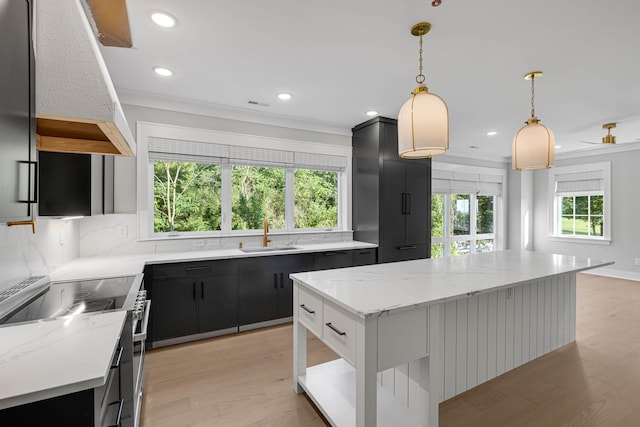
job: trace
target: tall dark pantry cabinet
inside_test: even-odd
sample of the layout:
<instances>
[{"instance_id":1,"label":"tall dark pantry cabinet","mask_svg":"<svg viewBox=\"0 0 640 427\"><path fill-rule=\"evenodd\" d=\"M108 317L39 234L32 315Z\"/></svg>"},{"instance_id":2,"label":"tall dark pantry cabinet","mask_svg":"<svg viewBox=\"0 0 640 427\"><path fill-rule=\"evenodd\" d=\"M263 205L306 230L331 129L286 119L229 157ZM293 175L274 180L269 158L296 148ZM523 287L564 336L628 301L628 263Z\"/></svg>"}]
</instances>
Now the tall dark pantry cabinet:
<instances>
[{"instance_id":1,"label":"tall dark pantry cabinet","mask_svg":"<svg viewBox=\"0 0 640 427\"><path fill-rule=\"evenodd\" d=\"M378 262L382 263L426 258L430 258L431 236L430 230L431 216L431 159L406 160L399 157L397 138L397 121L389 118L377 117L354 127L352 143L353 149L353 218L354 240L374 243L378 244Z\"/></svg>"}]
</instances>

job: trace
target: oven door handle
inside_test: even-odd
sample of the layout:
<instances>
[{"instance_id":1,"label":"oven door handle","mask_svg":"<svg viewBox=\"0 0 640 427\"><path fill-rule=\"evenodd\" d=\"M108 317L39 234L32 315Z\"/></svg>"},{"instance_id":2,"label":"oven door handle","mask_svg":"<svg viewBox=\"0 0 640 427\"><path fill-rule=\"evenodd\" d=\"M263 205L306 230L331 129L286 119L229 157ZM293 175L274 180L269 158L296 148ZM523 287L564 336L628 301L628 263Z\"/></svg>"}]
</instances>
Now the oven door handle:
<instances>
[{"instance_id":1,"label":"oven door handle","mask_svg":"<svg viewBox=\"0 0 640 427\"><path fill-rule=\"evenodd\" d=\"M142 322L141 332L133 335L133 343L141 342L146 340L147 334L147 330L150 310L151 300L146 300L144 307L144 314Z\"/></svg>"}]
</instances>

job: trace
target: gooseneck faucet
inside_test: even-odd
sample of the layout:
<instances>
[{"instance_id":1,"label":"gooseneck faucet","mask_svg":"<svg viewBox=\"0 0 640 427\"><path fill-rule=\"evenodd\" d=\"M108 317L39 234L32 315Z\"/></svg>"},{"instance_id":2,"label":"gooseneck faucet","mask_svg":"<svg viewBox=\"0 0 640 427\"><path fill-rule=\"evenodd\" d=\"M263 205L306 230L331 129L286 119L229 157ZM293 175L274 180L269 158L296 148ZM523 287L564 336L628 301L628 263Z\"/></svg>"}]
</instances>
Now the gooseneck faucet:
<instances>
[{"instance_id":1,"label":"gooseneck faucet","mask_svg":"<svg viewBox=\"0 0 640 427\"><path fill-rule=\"evenodd\" d=\"M263 223L263 247L267 247L268 246L268 242L271 242L271 240L267 238L267 234L269 230L269 222L267 218L265 216Z\"/></svg>"}]
</instances>

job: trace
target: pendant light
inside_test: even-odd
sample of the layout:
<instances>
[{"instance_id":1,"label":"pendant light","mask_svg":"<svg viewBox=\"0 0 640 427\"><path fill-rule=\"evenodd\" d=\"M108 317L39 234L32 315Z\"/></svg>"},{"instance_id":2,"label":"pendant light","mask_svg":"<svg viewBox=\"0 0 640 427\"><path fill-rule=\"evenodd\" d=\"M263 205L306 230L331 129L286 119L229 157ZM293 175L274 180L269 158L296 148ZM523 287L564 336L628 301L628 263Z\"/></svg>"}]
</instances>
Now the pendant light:
<instances>
[{"instance_id":1,"label":"pendant light","mask_svg":"<svg viewBox=\"0 0 640 427\"><path fill-rule=\"evenodd\" d=\"M398 149L400 158L412 159L429 158L433 156L445 153L449 147L449 134L448 109L444 100L436 94L429 93L428 88L424 85L425 77L423 73L422 40L423 35L427 34L432 27L429 23L424 22L414 25L411 29L411 34L419 37L419 73L416 77L418 87L412 91L412 96L402 107L398 116Z\"/></svg>"},{"instance_id":2,"label":"pendant light","mask_svg":"<svg viewBox=\"0 0 640 427\"><path fill-rule=\"evenodd\" d=\"M525 75L524 78L531 81L531 117L526 121L526 125L517 132L513 141L512 164L514 170L529 170L546 169L550 168L554 165L555 151L555 139L553 134L550 129L539 123L540 121L535 115L534 94L534 80L542 75L542 71L533 71Z\"/></svg>"}]
</instances>

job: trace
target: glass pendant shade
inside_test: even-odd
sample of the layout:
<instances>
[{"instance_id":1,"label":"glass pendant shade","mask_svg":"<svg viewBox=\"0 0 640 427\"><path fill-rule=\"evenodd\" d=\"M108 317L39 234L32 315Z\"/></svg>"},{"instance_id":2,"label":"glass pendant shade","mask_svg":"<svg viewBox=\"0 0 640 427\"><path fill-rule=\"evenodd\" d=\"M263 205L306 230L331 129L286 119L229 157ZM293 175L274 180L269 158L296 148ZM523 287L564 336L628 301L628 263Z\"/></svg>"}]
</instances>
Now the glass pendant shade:
<instances>
[{"instance_id":1,"label":"glass pendant shade","mask_svg":"<svg viewBox=\"0 0 640 427\"><path fill-rule=\"evenodd\" d=\"M536 119L534 118L528 120L526 125L518 131L514 138L513 143L512 161L514 170L526 170L547 169L553 167L555 159L555 139L553 133Z\"/></svg>"},{"instance_id":2,"label":"glass pendant shade","mask_svg":"<svg viewBox=\"0 0 640 427\"><path fill-rule=\"evenodd\" d=\"M402 107L398 116L398 149L400 158L415 159L426 158L445 153L449 147L449 132L448 109L444 100L437 95L429 92L425 86L420 86L413 91L413 95Z\"/></svg>"}]
</instances>

